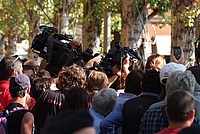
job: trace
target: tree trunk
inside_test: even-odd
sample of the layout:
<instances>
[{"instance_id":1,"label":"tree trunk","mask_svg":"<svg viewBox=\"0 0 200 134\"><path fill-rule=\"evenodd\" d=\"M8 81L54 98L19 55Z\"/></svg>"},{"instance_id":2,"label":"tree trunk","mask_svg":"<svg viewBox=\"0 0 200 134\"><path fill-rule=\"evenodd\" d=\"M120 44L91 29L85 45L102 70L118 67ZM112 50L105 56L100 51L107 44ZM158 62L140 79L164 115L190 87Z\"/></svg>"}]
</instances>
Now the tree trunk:
<instances>
[{"instance_id":1,"label":"tree trunk","mask_svg":"<svg viewBox=\"0 0 200 134\"><path fill-rule=\"evenodd\" d=\"M111 14L107 12L105 12L104 15L104 51L107 52L108 52L109 48L110 50L110 46L111 40L110 42L111 36Z\"/></svg>"},{"instance_id":2,"label":"tree trunk","mask_svg":"<svg viewBox=\"0 0 200 134\"><path fill-rule=\"evenodd\" d=\"M122 46L126 46L139 47L141 45L142 41L142 26L141 19L139 17L136 6L134 2L134 0L121 0L122 6L122 25L121 40Z\"/></svg>"},{"instance_id":3,"label":"tree trunk","mask_svg":"<svg viewBox=\"0 0 200 134\"><path fill-rule=\"evenodd\" d=\"M100 48L100 39L101 29L102 21L102 17L96 17L99 16L95 14L93 10L92 12L91 10L93 7L98 1L99 0L88 0L88 1L84 3L84 16L85 20L83 26L82 34L83 40L83 45L84 50L89 47L90 48L92 49L94 53L98 52Z\"/></svg>"},{"instance_id":4,"label":"tree trunk","mask_svg":"<svg viewBox=\"0 0 200 134\"><path fill-rule=\"evenodd\" d=\"M29 45L28 56L29 58L33 58L35 54L32 52L30 48L31 48L32 44L32 42L34 38L38 33L38 29L39 31L38 26L38 19L36 15L36 10L35 12L32 8L32 10L29 10L29 14L32 16L28 16L27 19L28 24L29 28L29 36L28 41L29 39Z\"/></svg>"},{"instance_id":5,"label":"tree trunk","mask_svg":"<svg viewBox=\"0 0 200 134\"><path fill-rule=\"evenodd\" d=\"M61 31L60 29L61 33L62 34L69 34L69 30L68 32L69 28L68 30L69 20L69 6L70 0L64 0L63 3L63 8L61 20L61 25L60 23L61 26L60 27Z\"/></svg>"},{"instance_id":6,"label":"tree trunk","mask_svg":"<svg viewBox=\"0 0 200 134\"><path fill-rule=\"evenodd\" d=\"M182 19L181 21L180 14L183 13L185 11L186 7L190 7L192 4L192 2L191 1L183 0L185 1L176 0L172 0L172 17L175 18L175 22L172 24L171 41L171 45L172 49L174 46L181 46L183 49L185 57L185 65L188 67L192 65L194 65L194 45L194 38L196 37L195 33L195 27L187 27L186 28L185 23Z\"/></svg>"},{"instance_id":7,"label":"tree trunk","mask_svg":"<svg viewBox=\"0 0 200 134\"><path fill-rule=\"evenodd\" d=\"M13 55L16 51L16 41L15 40L16 34L14 30L10 30L6 33L7 35L6 36L8 37L8 41L6 46L5 55Z\"/></svg>"}]
</instances>

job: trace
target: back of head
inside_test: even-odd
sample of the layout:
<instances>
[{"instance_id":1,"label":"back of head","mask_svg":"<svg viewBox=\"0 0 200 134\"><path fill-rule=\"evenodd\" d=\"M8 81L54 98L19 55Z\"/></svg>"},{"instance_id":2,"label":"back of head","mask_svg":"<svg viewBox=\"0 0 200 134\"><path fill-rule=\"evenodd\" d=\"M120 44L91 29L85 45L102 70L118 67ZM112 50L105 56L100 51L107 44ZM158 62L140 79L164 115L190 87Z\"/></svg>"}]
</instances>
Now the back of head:
<instances>
[{"instance_id":1,"label":"back of head","mask_svg":"<svg viewBox=\"0 0 200 134\"><path fill-rule=\"evenodd\" d=\"M131 93L137 95L141 94L142 90L141 87L141 83L144 73L144 71L142 70L133 70L127 75L125 85L125 93Z\"/></svg>"},{"instance_id":2,"label":"back of head","mask_svg":"<svg viewBox=\"0 0 200 134\"><path fill-rule=\"evenodd\" d=\"M86 81L86 75L83 68L75 64L71 65L73 66L66 67L61 70L58 75L58 88L61 90L66 89L72 86L76 86L85 88L87 84Z\"/></svg>"},{"instance_id":3,"label":"back of head","mask_svg":"<svg viewBox=\"0 0 200 134\"><path fill-rule=\"evenodd\" d=\"M165 58L162 56L158 54L153 54L149 56L147 60L146 66L145 67L145 71L153 70L160 71L160 70L166 63Z\"/></svg>"},{"instance_id":4,"label":"back of head","mask_svg":"<svg viewBox=\"0 0 200 134\"><path fill-rule=\"evenodd\" d=\"M148 92L160 94L162 89L161 88L159 76L159 72L158 72L155 70L149 70L151 71L147 71L144 75L142 81L142 88L143 92Z\"/></svg>"},{"instance_id":5,"label":"back of head","mask_svg":"<svg viewBox=\"0 0 200 134\"><path fill-rule=\"evenodd\" d=\"M23 74L24 72L27 76L31 77L35 75L35 71L33 67L29 65L23 65Z\"/></svg>"},{"instance_id":6,"label":"back of head","mask_svg":"<svg viewBox=\"0 0 200 134\"><path fill-rule=\"evenodd\" d=\"M102 88L106 88L108 85L108 78L106 74L102 72L98 71L92 71L89 75L87 80L88 84L88 88L92 91L93 90L101 90Z\"/></svg>"},{"instance_id":7,"label":"back of head","mask_svg":"<svg viewBox=\"0 0 200 134\"><path fill-rule=\"evenodd\" d=\"M44 69L39 70L36 74L36 76L41 77L51 77L50 73L46 70Z\"/></svg>"},{"instance_id":8,"label":"back of head","mask_svg":"<svg viewBox=\"0 0 200 134\"><path fill-rule=\"evenodd\" d=\"M166 95L167 97L173 92L177 90L184 90L188 91L193 94L194 93L195 83L196 83L194 75L189 71L181 72L183 71L178 71L171 73L171 74L167 80L166 87Z\"/></svg>"},{"instance_id":9,"label":"back of head","mask_svg":"<svg viewBox=\"0 0 200 134\"><path fill-rule=\"evenodd\" d=\"M62 110L66 110L70 109L75 110L88 110L89 106L89 96L87 92L84 88L78 87L70 87L69 90L64 90L65 96L65 100L62 107Z\"/></svg>"},{"instance_id":10,"label":"back of head","mask_svg":"<svg viewBox=\"0 0 200 134\"><path fill-rule=\"evenodd\" d=\"M165 85L167 80L167 79L171 74L172 73L176 71L180 71L184 72L186 69L186 68L183 64L179 64L172 62L171 62L167 64L162 67L160 71L160 79L161 83Z\"/></svg>"},{"instance_id":11,"label":"back of head","mask_svg":"<svg viewBox=\"0 0 200 134\"><path fill-rule=\"evenodd\" d=\"M167 98L167 112L169 120L173 122L184 122L190 119L189 116L194 109L195 105L194 97L193 96L190 92L183 90L179 90L174 92Z\"/></svg>"},{"instance_id":12,"label":"back of head","mask_svg":"<svg viewBox=\"0 0 200 134\"><path fill-rule=\"evenodd\" d=\"M51 85L53 82L52 78L46 77L47 78L43 77L38 77L34 78L31 82L31 85L30 96L34 98L35 100L39 100L38 99L42 93L46 91L46 90L50 90Z\"/></svg>"},{"instance_id":13,"label":"back of head","mask_svg":"<svg viewBox=\"0 0 200 134\"><path fill-rule=\"evenodd\" d=\"M19 97L24 97L25 95L25 91L29 89L30 87L30 80L28 76L24 74L19 74L12 76L10 79L9 91L10 91L12 98Z\"/></svg>"},{"instance_id":14,"label":"back of head","mask_svg":"<svg viewBox=\"0 0 200 134\"><path fill-rule=\"evenodd\" d=\"M101 90L95 94L92 100L92 107L94 111L104 116L106 116L112 111L115 106L117 99L117 95L115 90L110 88L106 88Z\"/></svg>"},{"instance_id":15,"label":"back of head","mask_svg":"<svg viewBox=\"0 0 200 134\"><path fill-rule=\"evenodd\" d=\"M5 57L0 61L0 80L8 80L11 76L12 72L14 71L14 67L13 69L14 65L14 58L9 56Z\"/></svg>"},{"instance_id":16,"label":"back of head","mask_svg":"<svg viewBox=\"0 0 200 134\"><path fill-rule=\"evenodd\" d=\"M63 111L52 117L48 119L47 120L43 129L41 133L42 134L74 134L80 130L84 129L85 128L92 127L93 125L93 119L89 113L85 111L80 111L66 110L68 111ZM93 131L94 133L94 128Z\"/></svg>"}]
</instances>

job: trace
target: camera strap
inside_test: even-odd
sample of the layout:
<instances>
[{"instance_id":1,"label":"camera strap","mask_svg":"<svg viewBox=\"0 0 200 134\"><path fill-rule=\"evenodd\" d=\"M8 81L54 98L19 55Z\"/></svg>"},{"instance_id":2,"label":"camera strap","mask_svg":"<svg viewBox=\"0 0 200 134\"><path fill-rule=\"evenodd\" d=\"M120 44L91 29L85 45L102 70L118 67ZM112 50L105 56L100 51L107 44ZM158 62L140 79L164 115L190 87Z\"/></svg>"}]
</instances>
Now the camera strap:
<instances>
[{"instance_id":1,"label":"camera strap","mask_svg":"<svg viewBox=\"0 0 200 134\"><path fill-rule=\"evenodd\" d=\"M53 45L53 39L54 39L53 35L51 35L48 37L47 44L49 45L47 51L47 59L48 63L50 63L52 55Z\"/></svg>"}]
</instances>

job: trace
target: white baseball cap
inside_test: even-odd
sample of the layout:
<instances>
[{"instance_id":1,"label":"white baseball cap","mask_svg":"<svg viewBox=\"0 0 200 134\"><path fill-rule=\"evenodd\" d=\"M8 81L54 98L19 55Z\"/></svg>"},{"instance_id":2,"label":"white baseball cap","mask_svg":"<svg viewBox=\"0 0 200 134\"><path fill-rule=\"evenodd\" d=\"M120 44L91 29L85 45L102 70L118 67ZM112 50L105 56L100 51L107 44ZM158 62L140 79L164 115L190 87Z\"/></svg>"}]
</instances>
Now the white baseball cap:
<instances>
[{"instance_id":1,"label":"white baseball cap","mask_svg":"<svg viewBox=\"0 0 200 134\"><path fill-rule=\"evenodd\" d=\"M170 75L172 73L176 71L183 71L183 73L186 69L186 68L183 64L179 64L172 62L171 62L167 64L162 67L160 71L160 81L162 84L166 84L166 82L164 82L164 79L167 79Z\"/></svg>"}]
</instances>

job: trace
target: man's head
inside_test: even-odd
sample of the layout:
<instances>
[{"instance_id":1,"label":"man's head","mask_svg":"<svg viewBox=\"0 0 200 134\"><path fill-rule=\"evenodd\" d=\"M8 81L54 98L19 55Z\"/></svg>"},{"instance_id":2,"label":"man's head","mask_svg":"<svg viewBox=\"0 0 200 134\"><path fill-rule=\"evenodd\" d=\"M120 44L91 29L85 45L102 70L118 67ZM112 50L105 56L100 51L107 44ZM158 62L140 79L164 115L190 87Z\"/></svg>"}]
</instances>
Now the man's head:
<instances>
[{"instance_id":1,"label":"man's head","mask_svg":"<svg viewBox=\"0 0 200 134\"><path fill-rule=\"evenodd\" d=\"M179 64L172 62L171 62L167 64L162 67L160 71L160 79L161 83L165 85L168 77L170 76L170 74L176 71L182 71L182 72L186 70L186 68L183 64Z\"/></svg>"},{"instance_id":2,"label":"man's head","mask_svg":"<svg viewBox=\"0 0 200 134\"><path fill-rule=\"evenodd\" d=\"M159 76L159 72L158 72L155 70L149 70L151 71L147 71L144 75L142 81L142 88L143 92L149 92L153 93L160 94L162 89L161 88Z\"/></svg>"},{"instance_id":3,"label":"man's head","mask_svg":"<svg viewBox=\"0 0 200 134\"><path fill-rule=\"evenodd\" d=\"M194 75L189 71L181 72L183 71L178 71L171 73L171 74L167 80L166 86L165 90L166 88L166 95L167 97L175 91L178 90L184 90L188 91L193 94L194 92L195 87L195 83L196 83Z\"/></svg>"},{"instance_id":4,"label":"man's head","mask_svg":"<svg viewBox=\"0 0 200 134\"><path fill-rule=\"evenodd\" d=\"M21 98L25 97L26 94L30 88L30 80L28 76L24 74L17 74L13 76L10 79L9 91L10 91L12 98L21 97Z\"/></svg>"},{"instance_id":5,"label":"man's head","mask_svg":"<svg viewBox=\"0 0 200 134\"><path fill-rule=\"evenodd\" d=\"M93 119L90 114L86 111L78 110L79 111L69 110L65 110L67 111L63 111L52 117L48 119L47 120L41 132L41 134L95 134L95 130L93 126Z\"/></svg>"},{"instance_id":6,"label":"man's head","mask_svg":"<svg viewBox=\"0 0 200 134\"><path fill-rule=\"evenodd\" d=\"M115 106L117 99L117 95L115 90L114 89L106 88L101 90L95 94L92 100L92 107L94 111L104 116L106 116L112 111Z\"/></svg>"},{"instance_id":7,"label":"man's head","mask_svg":"<svg viewBox=\"0 0 200 134\"><path fill-rule=\"evenodd\" d=\"M38 77L34 78L31 82L31 86L30 95L32 97L37 101L42 93L46 91L46 90L50 90L50 88L53 83L53 79L49 77Z\"/></svg>"},{"instance_id":8,"label":"man's head","mask_svg":"<svg viewBox=\"0 0 200 134\"><path fill-rule=\"evenodd\" d=\"M13 64L14 58L15 57L4 57L0 62L0 80L8 80L11 76L12 72L13 74L14 68L13 69L14 66L14 62Z\"/></svg>"},{"instance_id":9,"label":"man's head","mask_svg":"<svg viewBox=\"0 0 200 134\"><path fill-rule=\"evenodd\" d=\"M144 75L144 71L140 70L133 70L127 75L125 84L125 88L124 92L127 93L131 93L136 95L140 95L142 91L141 86L141 82Z\"/></svg>"},{"instance_id":10,"label":"man's head","mask_svg":"<svg viewBox=\"0 0 200 134\"><path fill-rule=\"evenodd\" d=\"M170 121L176 123L183 123L187 121L188 121L192 124L194 118L195 110L194 111L195 105L195 101L193 96L190 92L183 90L173 92L167 99L167 102L166 113Z\"/></svg>"},{"instance_id":11,"label":"man's head","mask_svg":"<svg viewBox=\"0 0 200 134\"><path fill-rule=\"evenodd\" d=\"M0 62L0 80L8 80L12 75L18 73L16 74L21 74L22 72L23 66L22 68L22 63L19 59L17 56L17 58L9 56L7 56L3 58Z\"/></svg>"}]
</instances>

